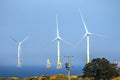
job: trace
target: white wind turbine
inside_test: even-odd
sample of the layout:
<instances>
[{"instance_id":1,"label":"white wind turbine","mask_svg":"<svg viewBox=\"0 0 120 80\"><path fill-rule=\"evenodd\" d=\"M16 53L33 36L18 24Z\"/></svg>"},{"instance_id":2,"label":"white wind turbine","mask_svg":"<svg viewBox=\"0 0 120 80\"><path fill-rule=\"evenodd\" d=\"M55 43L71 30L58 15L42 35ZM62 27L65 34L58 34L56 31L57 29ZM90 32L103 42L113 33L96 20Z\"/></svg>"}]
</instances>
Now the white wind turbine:
<instances>
[{"instance_id":1,"label":"white wind turbine","mask_svg":"<svg viewBox=\"0 0 120 80\"><path fill-rule=\"evenodd\" d=\"M67 44L72 46L70 43L61 38L59 34L58 23L57 14L56 16L56 22L57 30L57 34L55 35L57 35L55 39L57 42L57 46L58 56L57 65L57 69L61 69L62 68L62 64L60 58L60 41L62 41L66 43Z\"/></svg>"},{"instance_id":2,"label":"white wind turbine","mask_svg":"<svg viewBox=\"0 0 120 80\"><path fill-rule=\"evenodd\" d=\"M86 32L83 37L82 39L86 37L87 37L87 61L86 62L87 64L90 63L90 52L89 39L90 35L94 34L90 32L89 32L86 26L84 19L80 10L79 11L81 16L82 22L84 26Z\"/></svg>"},{"instance_id":3,"label":"white wind turbine","mask_svg":"<svg viewBox=\"0 0 120 80\"><path fill-rule=\"evenodd\" d=\"M28 36L21 41L19 41L19 42L12 38L17 44L18 50L18 57L17 66L20 67L21 67L21 44L27 39L28 39L29 36Z\"/></svg>"}]
</instances>

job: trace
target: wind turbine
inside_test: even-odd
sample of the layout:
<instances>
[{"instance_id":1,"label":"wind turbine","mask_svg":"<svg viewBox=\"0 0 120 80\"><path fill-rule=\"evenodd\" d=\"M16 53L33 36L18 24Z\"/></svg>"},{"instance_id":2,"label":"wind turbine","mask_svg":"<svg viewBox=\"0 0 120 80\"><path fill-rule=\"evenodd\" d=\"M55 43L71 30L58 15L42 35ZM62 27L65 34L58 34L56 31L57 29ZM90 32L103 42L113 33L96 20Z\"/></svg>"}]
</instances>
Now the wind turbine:
<instances>
[{"instance_id":1,"label":"wind turbine","mask_svg":"<svg viewBox=\"0 0 120 80\"><path fill-rule=\"evenodd\" d=\"M21 41L19 41L19 42L12 38L17 44L18 50L18 57L17 66L20 67L21 67L21 46L24 41L28 39L29 36L28 36Z\"/></svg>"},{"instance_id":2,"label":"wind turbine","mask_svg":"<svg viewBox=\"0 0 120 80\"><path fill-rule=\"evenodd\" d=\"M59 34L58 23L57 14L56 16L56 23L57 31L55 40L57 41L57 51L58 55L57 64L57 69L61 69L62 68L62 64L60 58L60 41L62 41L69 45L72 45L70 43L61 38Z\"/></svg>"},{"instance_id":3,"label":"wind turbine","mask_svg":"<svg viewBox=\"0 0 120 80\"><path fill-rule=\"evenodd\" d=\"M83 37L82 39L86 37L87 37L87 61L86 62L87 64L90 63L90 52L89 39L90 35L94 34L90 32L89 32L86 26L84 19L80 10L79 10L82 21L83 24L86 32Z\"/></svg>"}]
</instances>

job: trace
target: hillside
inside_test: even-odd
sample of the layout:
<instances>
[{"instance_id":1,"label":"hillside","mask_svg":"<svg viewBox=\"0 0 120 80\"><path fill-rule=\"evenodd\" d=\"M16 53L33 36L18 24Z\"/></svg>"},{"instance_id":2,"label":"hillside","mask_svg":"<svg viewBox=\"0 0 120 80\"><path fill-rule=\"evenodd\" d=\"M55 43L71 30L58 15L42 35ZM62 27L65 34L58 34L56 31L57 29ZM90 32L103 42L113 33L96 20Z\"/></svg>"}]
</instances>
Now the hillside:
<instances>
[{"instance_id":1,"label":"hillside","mask_svg":"<svg viewBox=\"0 0 120 80\"><path fill-rule=\"evenodd\" d=\"M22 78L14 77L3 78L5 77L0 77L0 80L68 80L67 75L63 74L55 74L51 75L47 75L37 76ZM76 75L72 75L71 78L71 80L92 80L92 78L86 77L87 78L82 78L82 76L81 75L77 76ZM120 76L118 77L116 77L110 80L120 80Z\"/></svg>"},{"instance_id":2,"label":"hillside","mask_svg":"<svg viewBox=\"0 0 120 80\"><path fill-rule=\"evenodd\" d=\"M0 80L68 80L67 75L63 74L55 74L51 75L47 75L37 76L22 78L14 77L9 77L7 78L1 77ZM71 80L76 80L78 77L79 76L71 76Z\"/></svg>"}]
</instances>

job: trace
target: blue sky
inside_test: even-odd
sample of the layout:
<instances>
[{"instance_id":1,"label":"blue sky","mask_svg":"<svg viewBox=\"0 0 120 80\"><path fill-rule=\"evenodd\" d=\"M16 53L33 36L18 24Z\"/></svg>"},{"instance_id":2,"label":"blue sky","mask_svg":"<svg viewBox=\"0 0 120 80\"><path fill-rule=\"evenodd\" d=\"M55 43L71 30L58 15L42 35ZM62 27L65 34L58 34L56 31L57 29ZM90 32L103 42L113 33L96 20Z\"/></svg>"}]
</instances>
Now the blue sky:
<instances>
[{"instance_id":1,"label":"blue sky","mask_svg":"<svg viewBox=\"0 0 120 80\"><path fill-rule=\"evenodd\" d=\"M105 36L103 37L99 37L91 36L90 39L90 57L91 59L99 57L104 57L110 60L111 61L120 61L120 42L119 44L120 38L120 8L120 1L118 0L64 0L0 0L0 46L0 66L5 65L16 65L17 61L17 46L14 42L10 37L14 38L18 41L20 41L26 37L26 36L30 35L29 39L26 40L22 45L22 53L21 55L22 65L40 65L43 64L44 66L48 57L51 61L53 65L56 65L57 59L57 42L52 40L56 37L56 14L58 15L59 31L62 38L68 41L75 46L75 45L83 36L85 32L84 26L83 26L78 9L80 8L84 17L87 27L89 31L98 34ZM70 62L75 65L84 65L86 62L86 39L83 39L79 45L75 47L72 47L67 45L63 42L61 42L61 60L63 64L65 63L67 59L63 56L70 55L75 57L71 59L73 60Z\"/></svg>"}]
</instances>

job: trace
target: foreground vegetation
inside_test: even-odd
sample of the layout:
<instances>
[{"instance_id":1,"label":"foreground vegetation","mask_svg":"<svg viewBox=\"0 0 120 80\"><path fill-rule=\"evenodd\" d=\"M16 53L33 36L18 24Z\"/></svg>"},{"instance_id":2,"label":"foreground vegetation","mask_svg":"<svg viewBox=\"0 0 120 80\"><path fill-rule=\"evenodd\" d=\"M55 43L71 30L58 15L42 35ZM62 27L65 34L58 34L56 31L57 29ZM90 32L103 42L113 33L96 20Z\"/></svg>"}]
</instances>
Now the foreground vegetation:
<instances>
[{"instance_id":1,"label":"foreground vegetation","mask_svg":"<svg viewBox=\"0 0 120 80\"><path fill-rule=\"evenodd\" d=\"M30 77L22 78L14 77L4 78L0 78L0 80L67 80L69 79L65 77L67 75L61 74L55 74L57 75L52 75L48 76L44 75L45 76L38 76ZM87 77L83 78L79 76L74 76L72 77L71 75L71 80L97 80L90 77ZM115 77L109 80L120 80L120 76L116 77ZM100 80L99 78L98 80ZM64 79L63 77L64 76ZM102 79L101 78L101 80L102 80Z\"/></svg>"},{"instance_id":2,"label":"foreground vegetation","mask_svg":"<svg viewBox=\"0 0 120 80\"><path fill-rule=\"evenodd\" d=\"M119 71L120 73L120 67L117 67L117 64L111 63L106 59L104 58L97 58L95 59L94 59L89 63L84 66L83 70L83 74L79 75L77 75L71 76L71 80L120 80ZM2 78L1 76L0 80L68 80L68 76L64 74L56 74L52 75L48 75L36 76L32 77L20 78L16 77Z\"/></svg>"},{"instance_id":3,"label":"foreground vegetation","mask_svg":"<svg viewBox=\"0 0 120 80\"><path fill-rule=\"evenodd\" d=\"M63 74L53 74L55 75L50 75L36 76L23 78L14 77L4 78L0 78L0 80L68 80L67 75ZM79 76L71 76L71 80L76 80L78 77Z\"/></svg>"},{"instance_id":4,"label":"foreground vegetation","mask_svg":"<svg viewBox=\"0 0 120 80\"><path fill-rule=\"evenodd\" d=\"M110 80L111 78L119 76L119 67L116 66L118 65L114 63L110 63L107 59L103 58L95 58L97 59L93 59L90 63L86 64L84 68L83 69L83 75L84 73L83 77L91 77L95 80Z\"/></svg>"}]
</instances>

